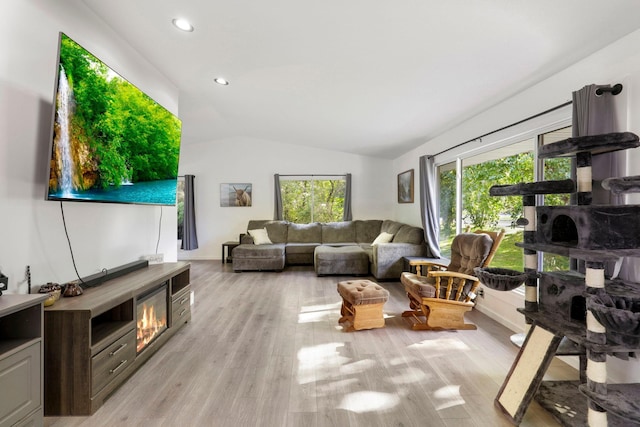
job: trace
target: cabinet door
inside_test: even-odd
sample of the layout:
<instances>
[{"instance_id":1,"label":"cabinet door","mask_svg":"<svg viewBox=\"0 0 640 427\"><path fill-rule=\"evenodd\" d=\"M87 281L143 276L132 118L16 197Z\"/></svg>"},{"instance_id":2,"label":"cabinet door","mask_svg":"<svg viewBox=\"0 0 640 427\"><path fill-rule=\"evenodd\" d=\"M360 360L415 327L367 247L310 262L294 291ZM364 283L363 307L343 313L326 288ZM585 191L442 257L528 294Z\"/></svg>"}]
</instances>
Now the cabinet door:
<instances>
[{"instance_id":1,"label":"cabinet door","mask_svg":"<svg viewBox=\"0 0 640 427\"><path fill-rule=\"evenodd\" d=\"M41 343L39 341L5 358L0 359L0 426L8 426L14 424L41 406Z\"/></svg>"}]
</instances>

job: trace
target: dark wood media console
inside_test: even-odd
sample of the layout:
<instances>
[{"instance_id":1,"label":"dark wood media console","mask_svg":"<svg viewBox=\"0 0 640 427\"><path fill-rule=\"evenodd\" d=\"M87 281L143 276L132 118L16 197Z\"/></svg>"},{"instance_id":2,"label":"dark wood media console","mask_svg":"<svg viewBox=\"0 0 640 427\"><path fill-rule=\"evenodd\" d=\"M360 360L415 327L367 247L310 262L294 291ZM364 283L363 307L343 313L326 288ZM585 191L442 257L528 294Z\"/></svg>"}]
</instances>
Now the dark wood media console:
<instances>
[{"instance_id":1,"label":"dark wood media console","mask_svg":"<svg viewBox=\"0 0 640 427\"><path fill-rule=\"evenodd\" d=\"M62 298L52 306L44 308L44 416L91 415L103 404L104 400L175 333L190 320L190 264L182 262L151 265L111 280L105 281L101 286L86 289L82 295L69 298ZM138 298L167 283L166 330L145 347L141 352L137 354L136 319L136 303Z\"/></svg>"}]
</instances>

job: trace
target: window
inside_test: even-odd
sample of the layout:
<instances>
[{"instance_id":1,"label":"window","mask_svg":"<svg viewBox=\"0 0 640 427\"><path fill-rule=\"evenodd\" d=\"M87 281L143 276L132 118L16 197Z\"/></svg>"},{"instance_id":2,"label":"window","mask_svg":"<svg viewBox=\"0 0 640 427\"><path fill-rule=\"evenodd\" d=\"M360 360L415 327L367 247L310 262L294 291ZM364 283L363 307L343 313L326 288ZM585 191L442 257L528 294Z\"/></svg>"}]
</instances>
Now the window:
<instances>
[{"instance_id":1,"label":"window","mask_svg":"<svg viewBox=\"0 0 640 427\"><path fill-rule=\"evenodd\" d=\"M568 157L562 157L558 158L543 159L543 179L548 180L562 180L571 178L571 166L572 160ZM570 269L570 262L568 257L565 257L548 252L542 252L542 269L545 271L565 271ZM572 127L567 127L546 133L540 136L541 144L544 145L563 140L572 136ZM570 194L558 194L556 195L545 195L543 200L545 205L561 206L570 204Z\"/></svg>"},{"instance_id":2,"label":"window","mask_svg":"<svg viewBox=\"0 0 640 427\"><path fill-rule=\"evenodd\" d=\"M523 239L523 229L515 226L515 221L523 215L521 196L493 197L489 195L489 188L494 185L505 185L538 180L562 180L570 177L571 164L570 159L564 158L543 160L538 165L534 162L538 145L547 144L571 137L571 126L547 132L529 132L522 136L509 139L509 144L496 144L499 148L484 151L476 148L476 154L443 163L438 166L438 199L440 218L440 247L442 255L446 257L450 256L450 243L457 233L479 229L505 229L507 233L492 262L492 266L512 269L522 271L524 267L522 249L514 245ZM543 261L545 270L568 269L568 261L562 257L545 254ZM545 204L563 205L569 203L569 195L549 195L545 197Z\"/></svg>"},{"instance_id":3,"label":"window","mask_svg":"<svg viewBox=\"0 0 640 427\"><path fill-rule=\"evenodd\" d=\"M333 178L318 176L311 176L305 177L297 176L293 178L280 177L280 185L282 198L283 216L284 220L296 223L329 222L342 221L343 217L346 182L345 177Z\"/></svg>"},{"instance_id":4,"label":"window","mask_svg":"<svg viewBox=\"0 0 640 427\"><path fill-rule=\"evenodd\" d=\"M441 255L448 258L450 255L450 242L457 233L457 212L456 208L457 192L456 162L451 162L438 167L438 182L439 190L438 194L439 200L439 225L440 227L439 240Z\"/></svg>"}]
</instances>

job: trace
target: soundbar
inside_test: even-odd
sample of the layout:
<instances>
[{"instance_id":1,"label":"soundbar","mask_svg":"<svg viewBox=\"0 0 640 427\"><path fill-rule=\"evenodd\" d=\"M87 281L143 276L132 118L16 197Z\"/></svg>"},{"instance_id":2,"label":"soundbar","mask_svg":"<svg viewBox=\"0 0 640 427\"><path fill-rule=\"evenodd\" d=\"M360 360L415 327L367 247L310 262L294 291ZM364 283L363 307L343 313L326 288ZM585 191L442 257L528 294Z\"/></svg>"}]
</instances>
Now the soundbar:
<instances>
[{"instance_id":1,"label":"soundbar","mask_svg":"<svg viewBox=\"0 0 640 427\"><path fill-rule=\"evenodd\" d=\"M101 272L82 278L83 279L69 282L81 285L84 288L88 288L98 286L104 282L124 275L134 271L148 267L150 261L146 260L139 260L109 269L104 268Z\"/></svg>"}]
</instances>

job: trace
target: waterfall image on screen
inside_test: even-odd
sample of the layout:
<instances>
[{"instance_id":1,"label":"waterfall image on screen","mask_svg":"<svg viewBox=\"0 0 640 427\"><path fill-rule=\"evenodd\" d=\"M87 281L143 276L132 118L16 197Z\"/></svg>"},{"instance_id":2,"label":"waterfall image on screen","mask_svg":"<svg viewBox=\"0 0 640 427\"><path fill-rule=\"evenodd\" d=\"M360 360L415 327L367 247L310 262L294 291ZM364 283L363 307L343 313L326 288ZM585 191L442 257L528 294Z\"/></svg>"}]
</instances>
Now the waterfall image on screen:
<instances>
[{"instance_id":1,"label":"waterfall image on screen","mask_svg":"<svg viewBox=\"0 0 640 427\"><path fill-rule=\"evenodd\" d=\"M56 89L47 199L163 205L175 205L181 132L181 123L178 118L133 85L124 79L79 45L65 35L61 33Z\"/></svg>"}]
</instances>

